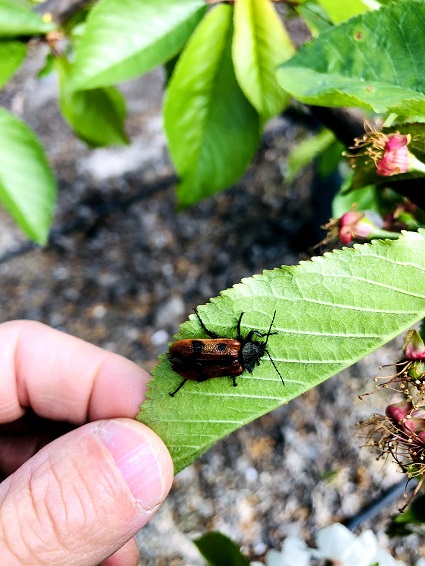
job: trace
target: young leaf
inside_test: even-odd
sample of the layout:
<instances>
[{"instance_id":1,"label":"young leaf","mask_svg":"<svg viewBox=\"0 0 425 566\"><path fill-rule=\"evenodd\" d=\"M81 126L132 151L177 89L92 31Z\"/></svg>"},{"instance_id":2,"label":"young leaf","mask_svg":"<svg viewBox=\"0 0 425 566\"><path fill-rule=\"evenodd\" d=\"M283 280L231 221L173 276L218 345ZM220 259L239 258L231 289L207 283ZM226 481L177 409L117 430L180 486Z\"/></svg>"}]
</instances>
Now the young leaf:
<instances>
[{"instance_id":1,"label":"young leaf","mask_svg":"<svg viewBox=\"0 0 425 566\"><path fill-rule=\"evenodd\" d=\"M282 87L297 99L310 104L329 106L356 106L377 112L393 112L405 115L425 115L425 76L423 72L422 54L425 50L425 3L415 0L400 0L380 9L354 18L322 34L315 40L301 48L297 54L279 68L278 79Z\"/></svg>"},{"instance_id":2,"label":"young leaf","mask_svg":"<svg viewBox=\"0 0 425 566\"><path fill-rule=\"evenodd\" d=\"M23 6L14 0L0 0L0 38L11 38L21 36L44 34L55 29L55 25L44 21L41 16Z\"/></svg>"},{"instance_id":3,"label":"young leaf","mask_svg":"<svg viewBox=\"0 0 425 566\"><path fill-rule=\"evenodd\" d=\"M294 8L303 19L305 23L308 27L313 37L316 37L325 31L331 28L332 24L325 10L315 2L308 2L308 3L295 6Z\"/></svg>"},{"instance_id":4,"label":"young leaf","mask_svg":"<svg viewBox=\"0 0 425 566\"><path fill-rule=\"evenodd\" d=\"M229 538L219 532L209 532L198 538L193 540L193 541L210 566L250 566L250 562L246 556L242 554L238 545Z\"/></svg>"},{"instance_id":5,"label":"young leaf","mask_svg":"<svg viewBox=\"0 0 425 566\"><path fill-rule=\"evenodd\" d=\"M370 8L361 0L344 0L344 2L336 2L333 0L318 0L321 5L326 11L334 24L338 24L365 12Z\"/></svg>"},{"instance_id":6,"label":"young leaf","mask_svg":"<svg viewBox=\"0 0 425 566\"><path fill-rule=\"evenodd\" d=\"M198 27L180 57L170 81L164 105L164 123L171 155L181 181L177 189L180 206L188 206L229 186L238 180L250 162L259 142L259 123L258 114L245 97L236 80L231 58L232 22L232 8L228 5L221 4L211 10Z\"/></svg>"},{"instance_id":7,"label":"young leaf","mask_svg":"<svg viewBox=\"0 0 425 566\"><path fill-rule=\"evenodd\" d=\"M2 88L10 79L20 66L25 58L27 51L26 45L19 41L0 41L0 88Z\"/></svg>"},{"instance_id":8,"label":"young leaf","mask_svg":"<svg viewBox=\"0 0 425 566\"><path fill-rule=\"evenodd\" d=\"M173 398L169 394L182 382L182 377L173 371L166 356L162 357L151 381L147 397L137 418L157 432L171 451L176 472L188 465L219 439L246 423L289 401L352 364L408 328L425 315L425 230L420 233L408 232L395 241L375 241L371 244L358 245L314 258L295 267L282 267L245 280L222 293L199 311L205 326L219 335L232 338L236 336L236 322L241 312L245 313L242 320L243 337L252 329L267 332L275 310L276 314L273 329L279 333L269 337L267 349L285 381L284 387L267 354L262 359L260 365L255 367L252 375L245 371L237 380L238 387L233 387L230 378L216 378L200 383L189 380ZM196 317L192 315L174 339L207 337Z\"/></svg>"},{"instance_id":9,"label":"young leaf","mask_svg":"<svg viewBox=\"0 0 425 566\"><path fill-rule=\"evenodd\" d=\"M32 130L16 117L0 108L0 201L24 232L32 239L41 244L46 243L49 229L51 223L56 194L55 180L46 158L43 148Z\"/></svg>"},{"instance_id":10,"label":"young leaf","mask_svg":"<svg viewBox=\"0 0 425 566\"><path fill-rule=\"evenodd\" d=\"M278 114L285 106L289 98L277 82L276 71L278 65L291 57L295 52L291 41L270 0L237 0L234 7L234 14L233 61L238 82L244 94L265 121Z\"/></svg>"},{"instance_id":11,"label":"young leaf","mask_svg":"<svg viewBox=\"0 0 425 566\"><path fill-rule=\"evenodd\" d=\"M164 63L179 52L204 14L206 7L204 0L119 0L100 0L92 10L88 18L84 34L78 43L73 74L74 90L90 89L102 86L107 86L132 79L143 74Z\"/></svg>"},{"instance_id":12,"label":"young leaf","mask_svg":"<svg viewBox=\"0 0 425 566\"><path fill-rule=\"evenodd\" d=\"M126 107L124 98L116 88L112 87L98 88L90 90L74 91L69 88L70 63L62 57L55 60L60 79L60 105L63 116L78 136L91 146L98 147L110 145L121 145L129 143L124 129L124 123L126 116Z\"/></svg>"},{"instance_id":13,"label":"young leaf","mask_svg":"<svg viewBox=\"0 0 425 566\"><path fill-rule=\"evenodd\" d=\"M292 182L302 168L309 164L321 153L335 142L335 136L328 130L325 129L317 134L301 142L290 151L287 161L287 169L285 175L285 180L288 182Z\"/></svg>"}]
</instances>

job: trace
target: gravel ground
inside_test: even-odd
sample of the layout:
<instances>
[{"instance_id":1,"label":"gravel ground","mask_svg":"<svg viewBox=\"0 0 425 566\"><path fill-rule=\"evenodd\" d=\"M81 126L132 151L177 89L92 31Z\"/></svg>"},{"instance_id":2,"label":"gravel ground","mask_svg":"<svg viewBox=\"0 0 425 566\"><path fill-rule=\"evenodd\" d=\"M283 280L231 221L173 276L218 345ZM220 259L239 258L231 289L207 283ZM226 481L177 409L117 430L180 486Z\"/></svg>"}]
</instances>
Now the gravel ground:
<instances>
[{"instance_id":1,"label":"gravel ground","mask_svg":"<svg viewBox=\"0 0 425 566\"><path fill-rule=\"evenodd\" d=\"M56 104L56 82L52 76L35 83L30 74L38 64L36 57L3 94L1 100L37 129L59 180L59 195L54 227L69 226L82 219L95 218L96 211L109 205L109 213L83 229L55 237L49 247L34 250L0 264L0 321L18 318L38 320L124 355L150 370L192 308L253 273L305 259L314 226L314 210L311 192L312 172L308 171L289 186L283 180L288 149L306 133L285 118L273 121L256 160L237 186L178 215L172 185L151 191L151 183L174 174L166 152L160 114L162 75L158 72L128 84L123 89L129 101L128 132L133 142L129 148L90 150L76 140L59 115ZM317 530L335 521L345 521L402 478L392 464L382 468L354 433L355 423L387 405L391 398L381 399L376 394L359 401L356 395L372 388L370 380L378 366L398 357L392 344L306 394L225 438L176 477L172 493L155 518L140 535L142 565L204 565L190 538L215 529L231 536L252 559L262 559L267 548L279 548L286 535L300 534L312 545ZM373 527L381 542L409 564L425 552L425 544L414 536L389 542L383 532L389 517L397 512L398 501L362 527ZM0 255L20 245L26 240L1 211ZM124 207L116 206L117 201L134 201Z\"/></svg>"}]
</instances>

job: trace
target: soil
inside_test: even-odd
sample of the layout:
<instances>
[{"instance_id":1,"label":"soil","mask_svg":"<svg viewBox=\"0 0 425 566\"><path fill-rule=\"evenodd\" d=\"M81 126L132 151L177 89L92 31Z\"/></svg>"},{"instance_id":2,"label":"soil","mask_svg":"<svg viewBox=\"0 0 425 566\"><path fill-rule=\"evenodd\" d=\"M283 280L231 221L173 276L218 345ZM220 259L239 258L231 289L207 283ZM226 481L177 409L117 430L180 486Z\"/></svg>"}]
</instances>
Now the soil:
<instances>
[{"instance_id":1,"label":"soil","mask_svg":"<svg viewBox=\"0 0 425 566\"><path fill-rule=\"evenodd\" d=\"M173 184L157 185L158 179L167 179L174 174L167 154L161 120L162 72L156 72L123 86L129 108L128 132L133 143L128 147L92 150L76 139L57 111L57 84L53 75L36 82L33 71L42 65L38 52L2 94L1 101L23 118L38 132L60 184L54 224L55 234L46 248L36 248L0 264L0 321L20 318L38 320L123 355L150 370L190 311L242 278L283 264L293 265L306 258L318 225L313 192L313 171L311 167L289 185L284 178L288 151L309 133L284 116L270 123L254 163L236 186L178 214ZM369 396L360 401L357 394L373 389L372 377L380 364L397 360L400 341L389 345L301 397L237 431L213 447L195 463L177 475L172 492L163 507L139 536L143 566L197 566L205 563L190 540L208 531L217 530L231 537L251 559L262 560L267 549L278 549L287 535L301 535L312 546L317 530L336 521L347 521L402 477L391 462L383 467L355 435L355 424L375 411L382 411L392 397ZM390 517L396 514L401 500L397 499L360 527L373 529L384 546L409 565L425 552L425 544L414 535L390 541L384 531ZM18 248L27 240L1 210L0 255ZM66 233L66 227L80 228Z\"/></svg>"}]
</instances>

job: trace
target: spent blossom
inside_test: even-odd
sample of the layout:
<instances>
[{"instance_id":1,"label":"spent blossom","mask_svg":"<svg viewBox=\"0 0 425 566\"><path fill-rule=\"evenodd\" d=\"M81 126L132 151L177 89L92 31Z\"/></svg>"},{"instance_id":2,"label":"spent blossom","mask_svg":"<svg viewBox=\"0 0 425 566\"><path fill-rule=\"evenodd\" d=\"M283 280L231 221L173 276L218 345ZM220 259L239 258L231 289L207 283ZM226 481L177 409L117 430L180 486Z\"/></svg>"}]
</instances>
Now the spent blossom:
<instances>
[{"instance_id":1,"label":"spent blossom","mask_svg":"<svg viewBox=\"0 0 425 566\"><path fill-rule=\"evenodd\" d=\"M417 406L408 399L401 402L389 405L386 409L385 415L376 414L360 424L361 429L366 430L367 445L378 451L380 457L391 457L399 466L402 472L406 474L408 480L416 478L418 483L412 495L400 511L404 510L419 490L425 477L425 406Z\"/></svg>"},{"instance_id":2,"label":"spent blossom","mask_svg":"<svg viewBox=\"0 0 425 566\"><path fill-rule=\"evenodd\" d=\"M409 172L425 172L425 165L407 148L412 140L411 134L401 134L399 131L388 134L371 129L362 136L354 140L354 145L352 149L356 150L356 154L351 154L352 159L361 155L368 157L372 160L376 168L376 174L385 177L396 175ZM364 148L363 152L358 150Z\"/></svg>"}]
</instances>

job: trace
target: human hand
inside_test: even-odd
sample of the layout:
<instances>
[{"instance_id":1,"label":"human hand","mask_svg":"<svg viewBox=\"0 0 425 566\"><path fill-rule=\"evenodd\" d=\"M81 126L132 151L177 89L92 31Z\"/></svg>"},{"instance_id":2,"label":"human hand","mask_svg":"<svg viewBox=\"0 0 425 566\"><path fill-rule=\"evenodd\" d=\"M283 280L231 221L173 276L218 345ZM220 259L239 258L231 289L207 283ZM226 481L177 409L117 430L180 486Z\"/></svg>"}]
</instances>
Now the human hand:
<instances>
[{"instance_id":1,"label":"human hand","mask_svg":"<svg viewBox=\"0 0 425 566\"><path fill-rule=\"evenodd\" d=\"M133 535L149 521L170 490L173 474L173 465L166 447L153 431L133 419L143 398L149 375L129 360L36 322L26 321L0 323L0 480L0 565L88 565L129 566L138 563L139 555Z\"/></svg>"}]
</instances>

